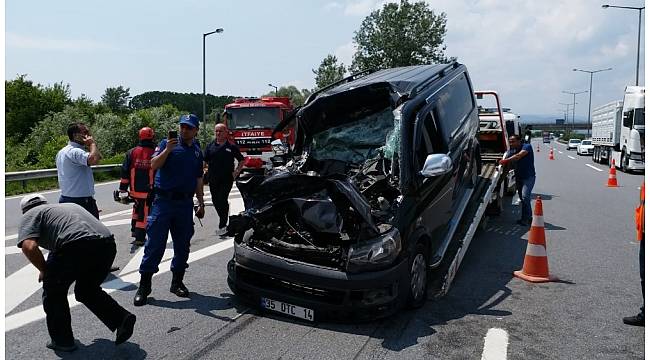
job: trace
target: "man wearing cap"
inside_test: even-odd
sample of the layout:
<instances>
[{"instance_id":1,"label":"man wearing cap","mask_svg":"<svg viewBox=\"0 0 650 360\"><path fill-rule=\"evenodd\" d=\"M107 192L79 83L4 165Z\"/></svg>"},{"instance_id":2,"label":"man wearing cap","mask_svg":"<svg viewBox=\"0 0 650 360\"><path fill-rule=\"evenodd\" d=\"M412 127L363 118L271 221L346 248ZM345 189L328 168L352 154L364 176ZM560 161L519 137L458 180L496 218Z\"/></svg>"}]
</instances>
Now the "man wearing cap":
<instances>
[{"instance_id":1,"label":"man wearing cap","mask_svg":"<svg viewBox=\"0 0 650 360\"><path fill-rule=\"evenodd\" d=\"M242 170L244 164L242 155L237 145L230 143L227 138L228 134L227 125L220 123L215 125L215 140L209 143L204 152L204 159L208 166L208 173L209 187L213 202L219 218L219 222L217 231L217 235L225 235L229 209L228 197L234 181ZM237 168L233 165L236 159L238 163Z\"/></svg>"},{"instance_id":2,"label":"man wearing cap","mask_svg":"<svg viewBox=\"0 0 650 360\"><path fill-rule=\"evenodd\" d=\"M147 221L147 240L143 257L140 267L141 281L133 301L136 306L144 306L147 302L147 297L151 292L151 280L154 273L158 272L158 268L166 247L167 235L171 233L174 251L174 255L171 263L172 279L170 291L180 297L189 297L189 292L183 283L183 279L189 254L190 242L194 232L193 223L193 195L195 194L198 201L197 217L202 218L204 214L203 183L203 157L198 142L194 139L199 129L199 120L195 114L180 116L178 138L163 139L155 150L151 162L152 170L157 171L154 181L154 199L152 209Z\"/></svg>"},{"instance_id":3,"label":"man wearing cap","mask_svg":"<svg viewBox=\"0 0 650 360\"><path fill-rule=\"evenodd\" d=\"M69 140L68 144L57 153L56 158L56 163L58 182L61 193L59 203L74 203L78 204L87 210L95 217L99 219L99 213L94 196L95 195L93 174L90 166L97 165L101 157L96 144L87 126L82 123L73 123L68 126L67 133ZM86 151L84 147L87 147L89 151Z\"/></svg>"},{"instance_id":4,"label":"man wearing cap","mask_svg":"<svg viewBox=\"0 0 650 360\"><path fill-rule=\"evenodd\" d=\"M510 149L507 155L508 157L499 161L500 164L505 166L512 162L515 170L515 178L521 204L521 218L516 223L523 226L530 226L532 219L532 209L531 204L532 190L535 184L536 176L533 151L532 146L528 143L522 143L521 139L519 135L513 135L509 137L509 143Z\"/></svg>"},{"instance_id":5,"label":"man wearing cap","mask_svg":"<svg viewBox=\"0 0 650 360\"><path fill-rule=\"evenodd\" d=\"M126 154L125 159L122 165L119 191L125 193L128 191L130 197L134 199L131 227L132 235L135 239L133 243L136 246L143 246L145 242L146 230L146 221L151 205L151 192L153 188L154 172L151 166L151 159L154 152L154 131L149 127L144 127L138 132L139 140L137 146L129 150Z\"/></svg>"},{"instance_id":6,"label":"man wearing cap","mask_svg":"<svg viewBox=\"0 0 650 360\"><path fill-rule=\"evenodd\" d=\"M136 318L102 290L101 285L108 273L116 254L116 248L113 236L107 227L80 206L73 203L49 204L41 194L32 194L24 197L21 202L22 217L20 225L17 245L33 265L40 271L38 281L43 283L43 307L46 314L46 323L51 340L45 346L57 351L74 351L77 347L72 333L70 311L67 298L69 286L75 281L74 293L76 300L82 303L106 325L112 332L116 332L115 344L121 344L131 337ZM46 262L39 246L50 251Z\"/></svg>"}]
</instances>

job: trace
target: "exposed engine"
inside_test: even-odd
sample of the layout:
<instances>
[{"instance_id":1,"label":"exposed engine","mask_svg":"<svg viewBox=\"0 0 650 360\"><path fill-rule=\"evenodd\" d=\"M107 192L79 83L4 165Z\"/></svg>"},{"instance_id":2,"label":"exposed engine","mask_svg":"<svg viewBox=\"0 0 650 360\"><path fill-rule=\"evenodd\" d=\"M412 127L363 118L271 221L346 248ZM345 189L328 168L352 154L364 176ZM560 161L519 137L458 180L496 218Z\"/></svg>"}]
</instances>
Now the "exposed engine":
<instances>
[{"instance_id":1,"label":"exposed engine","mask_svg":"<svg viewBox=\"0 0 650 360\"><path fill-rule=\"evenodd\" d=\"M276 168L270 176L255 176L237 182L244 201L246 210L241 214L230 217L229 233L235 236L235 240L269 253L296 260L334 268L344 268L349 244L375 238L391 229L400 195L396 178L390 174L391 162L380 152L377 156L366 161L360 166L335 160L318 161L305 156L280 168Z\"/></svg>"}]
</instances>

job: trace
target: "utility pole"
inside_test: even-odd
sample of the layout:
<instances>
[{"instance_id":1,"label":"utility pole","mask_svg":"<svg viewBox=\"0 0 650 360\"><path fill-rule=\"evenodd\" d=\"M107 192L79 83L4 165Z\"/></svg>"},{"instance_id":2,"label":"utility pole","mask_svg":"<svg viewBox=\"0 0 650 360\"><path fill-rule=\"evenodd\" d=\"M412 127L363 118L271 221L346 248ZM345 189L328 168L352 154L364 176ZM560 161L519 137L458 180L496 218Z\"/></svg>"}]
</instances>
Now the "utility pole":
<instances>
[{"instance_id":1,"label":"utility pole","mask_svg":"<svg viewBox=\"0 0 650 360\"><path fill-rule=\"evenodd\" d=\"M205 41L206 37L210 35L215 33L219 33L223 32L223 28L217 28L217 29L211 32L205 33L203 35L203 84L202 103L202 107L203 115L201 121L205 121L206 113L206 85L205 76L206 72L205 51Z\"/></svg>"}]
</instances>

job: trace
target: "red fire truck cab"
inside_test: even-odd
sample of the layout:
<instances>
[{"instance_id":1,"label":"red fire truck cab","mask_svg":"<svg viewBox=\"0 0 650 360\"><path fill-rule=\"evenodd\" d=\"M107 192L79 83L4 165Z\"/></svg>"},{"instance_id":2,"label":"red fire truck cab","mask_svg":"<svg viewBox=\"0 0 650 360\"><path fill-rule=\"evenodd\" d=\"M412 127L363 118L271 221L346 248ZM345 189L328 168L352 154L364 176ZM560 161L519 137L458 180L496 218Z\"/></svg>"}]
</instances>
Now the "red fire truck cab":
<instances>
[{"instance_id":1,"label":"red fire truck cab","mask_svg":"<svg viewBox=\"0 0 650 360\"><path fill-rule=\"evenodd\" d=\"M242 154L246 157L244 170L249 172L263 171L272 167L270 159L274 154L271 146L273 129L280 123L293 108L289 97L262 97L260 98L239 98L229 104L225 105L225 121L230 133L231 140L238 145ZM282 134L282 140L288 147L294 144L294 132L292 128L291 130Z\"/></svg>"}]
</instances>

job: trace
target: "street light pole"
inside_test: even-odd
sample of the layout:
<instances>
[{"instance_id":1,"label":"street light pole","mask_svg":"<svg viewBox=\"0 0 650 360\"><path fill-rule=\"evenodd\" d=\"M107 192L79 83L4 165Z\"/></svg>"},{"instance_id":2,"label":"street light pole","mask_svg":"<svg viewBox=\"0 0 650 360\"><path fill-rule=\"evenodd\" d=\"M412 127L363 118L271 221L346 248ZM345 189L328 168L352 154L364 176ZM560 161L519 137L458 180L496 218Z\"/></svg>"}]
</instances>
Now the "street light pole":
<instances>
[{"instance_id":1,"label":"street light pole","mask_svg":"<svg viewBox=\"0 0 650 360\"><path fill-rule=\"evenodd\" d=\"M563 93L572 94L573 96L573 106L572 123L572 127L575 132L575 103L576 105L575 98L577 94L579 94L586 93L587 91L586 89L585 91L577 92L562 91Z\"/></svg>"},{"instance_id":2,"label":"street light pole","mask_svg":"<svg viewBox=\"0 0 650 360\"><path fill-rule=\"evenodd\" d=\"M270 83L269 82L268 86L273 87L275 90L275 95L277 98L278 94L278 87Z\"/></svg>"},{"instance_id":3,"label":"street light pole","mask_svg":"<svg viewBox=\"0 0 650 360\"><path fill-rule=\"evenodd\" d=\"M590 74L590 80L589 97L588 118L588 137L590 136L591 124L590 118L591 112L592 87L593 78L593 74L595 73L612 70L611 66L610 68L602 69L593 71L574 68L573 71L578 71L588 73Z\"/></svg>"},{"instance_id":4,"label":"street light pole","mask_svg":"<svg viewBox=\"0 0 650 360\"><path fill-rule=\"evenodd\" d=\"M602 5L602 9L612 8L616 8L636 10L638 11L638 27L637 48L636 71L636 81L635 85L638 86L639 84L639 70L640 48L640 42L641 30L640 32L641 24L641 19L642 11L646 7L634 7L622 6L606 5Z\"/></svg>"},{"instance_id":5,"label":"street light pole","mask_svg":"<svg viewBox=\"0 0 650 360\"><path fill-rule=\"evenodd\" d=\"M566 106L566 109L564 113L565 115L565 132L567 132L566 130L568 127L568 118L569 106L572 104L570 103L558 103Z\"/></svg>"},{"instance_id":6,"label":"street light pole","mask_svg":"<svg viewBox=\"0 0 650 360\"><path fill-rule=\"evenodd\" d=\"M202 105L202 109L203 115L201 121L205 121L206 113L206 84L205 77L206 73L205 50L205 41L206 37L210 35L215 33L219 33L223 32L223 28L217 28L216 30L211 32L205 33L203 35L203 82Z\"/></svg>"}]
</instances>

